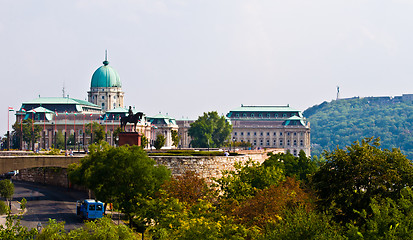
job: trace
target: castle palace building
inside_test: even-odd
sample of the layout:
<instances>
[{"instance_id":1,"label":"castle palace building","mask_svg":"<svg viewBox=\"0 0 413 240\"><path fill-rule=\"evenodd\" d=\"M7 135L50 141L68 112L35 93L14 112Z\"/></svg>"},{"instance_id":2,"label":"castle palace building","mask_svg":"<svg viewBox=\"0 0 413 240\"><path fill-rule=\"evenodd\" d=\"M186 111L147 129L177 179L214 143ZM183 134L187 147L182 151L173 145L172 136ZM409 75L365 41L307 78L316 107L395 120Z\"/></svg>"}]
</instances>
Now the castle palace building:
<instances>
[{"instance_id":1,"label":"castle palace building","mask_svg":"<svg viewBox=\"0 0 413 240\"><path fill-rule=\"evenodd\" d=\"M249 142L253 147L262 148L281 148L297 156L301 149L303 150L307 156L310 156L310 125L303 116L301 112L290 107L289 105L285 106L242 106L230 111L227 115L232 124L233 128L231 140L237 142Z\"/></svg>"},{"instance_id":2,"label":"castle palace building","mask_svg":"<svg viewBox=\"0 0 413 240\"><path fill-rule=\"evenodd\" d=\"M16 122L21 124L25 120L30 119L34 120L33 125L41 127L40 139L33 146L37 149L48 149L57 144L60 139L64 138L66 144L73 148L78 148L86 146L91 143L94 138L86 128L87 124L95 122L103 126L105 133L105 140L114 146L116 142L116 130L120 125L120 118L129 115L129 110L124 105L124 92L122 91L120 78L118 73L110 66L106 58L103 62L103 66L99 67L93 74L91 80L90 91L88 91L88 101L65 97L40 97L31 101L23 102L20 108L16 113ZM149 142L154 142L151 135L156 127L156 123L149 122L144 114L143 117L134 130L132 123L126 126L126 131L137 131L145 135ZM20 148L31 148L31 146L23 146L22 136L16 136L19 140L20 144ZM135 114L139 111L134 108L130 110ZM167 136L171 134L165 131L161 132ZM167 137L169 145L172 142Z\"/></svg>"}]
</instances>

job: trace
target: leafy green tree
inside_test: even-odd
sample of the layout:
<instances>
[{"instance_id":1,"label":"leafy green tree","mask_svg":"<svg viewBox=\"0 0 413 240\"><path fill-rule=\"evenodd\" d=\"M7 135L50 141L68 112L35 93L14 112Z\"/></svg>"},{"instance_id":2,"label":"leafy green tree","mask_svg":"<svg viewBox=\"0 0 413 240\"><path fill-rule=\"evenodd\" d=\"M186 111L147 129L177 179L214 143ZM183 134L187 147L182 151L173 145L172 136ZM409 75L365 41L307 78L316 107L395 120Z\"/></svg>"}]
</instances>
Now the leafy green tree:
<instances>
[{"instance_id":1,"label":"leafy green tree","mask_svg":"<svg viewBox=\"0 0 413 240\"><path fill-rule=\"evenodd\" d=\"M42 130L42 127L38 125L34 125L32 119L26 119L21 122L17 122L13 124L12 128L13 128L12 134L17 137L20 141L21 136L23 137L23 141L27 144L33 143L31 142L33 141L37 142L36 141L41 137L40 134Z\"/></svg>"},{"instance_id":2,"label":"leafy green tree","mask_svg":"<svg viewBox=\"0 0 413 240\"><path fill-rule=\"evenodd\" d=\"M82 159L80 163L69 166L69 178L73 183L86 186L94 192L97 199L107 203L114 203L114 205L128 216L130 220L141 211L147 200L153 197L165 180L169 179L170 175L170 171L165 166L161 165L156 166L155 161L147 156L147 154L141 147L124 145L117 148L109 146L107 142L102 142L98 145L91 145L90 150L90 154Z\"/></svg>"},{"instance_id":3,"label":"leafy green tree","mask_svg":"<svg viewBox=\"0 0 413 240\"><path fill-rule=\"evenodd\" d=\"M191 204L195 204L198 200L205 198L210 198L214 195L214 191L208 187L207 183L206 183L205 179L199 177L195 172L191 171L187 171L182 175L173 177L162 186L162 188L165 192L168 197L172 197L177 199L181 202L183 202Z\"/></svg>"},{"instance_id":4,"label":"leafy green tree","mask_svg":"<svg viewBox=\"0 0 413 240\"><path fill-rule=\"evenodd\" d=\"M339 221L347 222L354 221L359 225L364 223L358 212L366 211L369 216L372 212L369 206L373 198L378 199L382 199L389 198L394 200L400 197L401 190L408 186L413 186L413 169L412 162L405 157L398 149L388 150L379 148L379 139L365 138L361 142L356 142L344 149L337 149L331 152L325 152L324 154L326 161L312 177L312 184L320 200L319 203L323 208L331 211Z\"/></svg>"},{"instance_id":5,"label":"leafy green tree","mask_svg":"<svg viewBox=\"0 0 413 240\"><path fill-rule=\"evenodd\" d=\"M219 187L223 194L222 196L228 199L234 199L238 201L244 200L253 196L261 189L265 189L272 185L277 185L285 179L284 175L282 171L279 167L275 166L267 166L261 165L251 160L250 160L244 165L237 163L234 166L235 170L231 171L223 171L223 175L220 179L216 179L217 185Z\"/></svg>"},{"instance_id":6,"label":"leafy green tree","mask_svg":"<svg viewBox=\"0 0 413 240\"><path fill-rule=\"evenodd\" d=\"M142 133L141 140L141 145L144 149L145 148L148 146L149 142L148 138L143 134Z\"/></svg>"},{"instance_id":7,"label":"leafy green tree","mask_svg":"<svg viewBox=\"0 0 413 240\"><path fill-rule=\"evenodd\" d=\"M119 140L118 136L119 138L119 133L123 132L122 131L121 127L117 127L114 132L113 134L114 142L117 146Z\"/></svg>"},{"instance_id":8,"label":"leafy green tree","mask_svg":"<svg viewBox=\"0 0 413 240\"><path fill-rule=\"evenodd\" d=\"M91 133L91 128L92 128L93 134L93 143L99 143L99 142L104 140L105 139L105 135L104 126L96 122L92 122L85 125L85 131L87 135L90 135ZM91 126L92 124L92 127Z\"/></svg>"},{"instance_id":9,"label":"leafy green tree","mask_svg":"<svg viewBox=\"0 0 413 240\"><path fill-rule=\"evenodd\" d=\"M379 200L373 199L370 205L372 211L372 215L367 215L365 211L361 212L360 214L366 222L366 224L360 227L350 225L348 232L348 237L351 239L359 239L361 235L365 239L413 239L413 192L411 188L407 187L408 188L402 189L400 198L395 200L388 198Z\"/></svg>"},{"instance_id":10,"label":"leafy green tree","mask_svg":"<svg viewBox=\"0 0 413 240\"><path fill-rule=\"evenodd\" d=\"M35 239L44 240L54 239L55 240L59 239L76 240L83 240L106 239L118 239L133 240L137 239L137 235L129 228L124 225L115 225L110 218L106 217L93 221L87 222L83 227L74 229L67 233L64 228L64 222L58 222L54 219L49 219L49 223L45 227L40 234L36 235Z\"/></svg>"},{"instance_id":11,"label":"leafy green tree","mask_svg":"<svg viewBox=\"0 0 413 240\"><path fill-rule=\"evenodd\" d=\"M178 131L174 130L171 131L173 146L178 147L180 139L180 136L178 135Z\"/></svg>"},{"instance_id":12,"label":"leafy green tree","mask_svg":"<svg viewBox=\"0 0 413 240\"><path fill-rule=\"evenodd\" d=\"M275 154L269 153L269 158L262 164L265 166L276 166L282 169L286 177L293 177L306 183L308 182L308 177L312 174L317 170L317 163L310 158L306 156L305 151L301 150L298 157L296 157L290 153L281 153Z\"/></svg>"},{"instance_id":13,"label":"leafy green tree","mask_svg":"<svg viewBox=\"0 0 413 240\"><path fill-rule=\"evenodd\" d=\"M162 148L165 144L165 140L166 141L164 136L162 134L158 134L154 143L154 147L158 150Z\"/></svg>"},{"instance_id":14,"label":"leafy green tree","mask_svg":"<svg viewBox=\"0 0 413 240\"><path fill-rule=\"evenodd\" d=\"M56 146L54 146L58 149L64 149L65 147L64 135L63 134L61 131L57 131L56 136Z\"/></svg>"},{"instance_id":15,"label":"leafy green tree","mask_svg":"<svg viewBox=\"0 0 413 240\"><path fill-rule=\"evenodd\" d=\"M344 236L344 232L343 228L333 221L329 215L315 211L310 211L301 206L299 206L293 209L284 210L283 217L276 221L270 222L267 224L265 233L260 235L257 239L260 240L289 240L304 239L319 240L342 239L348 239Z\"/></svg>"},{"instance_id":16,"label":"leafy green tree","mask_svg":"<svg viewBox=\"0 0 413 240\"><path fill-rule=\"evenodd\" d=\"M67 143L67 145L75 146L75 142L76 144L75 139L75 138L74 134L70 134L70 136L68 136Z\"/></svg>"},{"instance_id":17,"label":"leafy green tree","mask_svg":"<svg viewBox=\"0 0 413 240\"><path fill-rule=\"evenodd\" d=\"M10 180L6 179L0 181L0 195L8 201L9 205L12 197L14 193L14 185Z\"/></svg>"},{"instance_id":18,"label":"leafy green tree","mask_svg":"<svg viewBox=\"0 0 413 240\"><path fill-rule=\"evenodd\" d=\"M284 211L288 210L292 210L298 207L304 208L308 211L312 209L312 196L299 187L300 183L293 178L287 178L286 180L278 185L272 185L265 189L261 189L257 191L256 195L242 202L231 210L231 214L235 215L238 222L240 222L244 225L249 226L257 226L261 228L265 227L270 222L280 221L284 216Z\"/></svg>"},{"instance_id":19,"label":"leafy green tree","mask_svg":"<svg viewBox=\"0 0 413 240\"><path fill-rule=\"evenodd\" d=\"M0 215L2 215L8 213L10 210L6 203L2 201L0 201Z\"/></svg>"},{"instance_id":20,"label":"leafy green tree","mask_svg":"<svg viewBox=\"0 0 413 240\"><path fill-rule=\"evenodd\" d=\"M206 147L217 148L222 147L227 139L229 139L230 135L232 131L232 127L229 123L224 116L219 117L218 113L215 111L212 112L204 113L204 115L199 117L195 122L191 123L191 127L189 128L188 133L192 137L191 145L192 147L201 148L208 148Z\"/></svg>"},{"instance_id":21,"label":"leafy green tree","mask_svg":"<svg viewBox=\"0 0 413 240\"><path fill-rule=\"evenodd\" d=\"M27 227L22 226L20 222L21 218L21 215L10 215L10 211L6 218L6 222L4 225L0 224L0 239L5 240L16 240L34 239L37 233L37 229L33 228L29 231Z\"/></svg>"}]
</instances>

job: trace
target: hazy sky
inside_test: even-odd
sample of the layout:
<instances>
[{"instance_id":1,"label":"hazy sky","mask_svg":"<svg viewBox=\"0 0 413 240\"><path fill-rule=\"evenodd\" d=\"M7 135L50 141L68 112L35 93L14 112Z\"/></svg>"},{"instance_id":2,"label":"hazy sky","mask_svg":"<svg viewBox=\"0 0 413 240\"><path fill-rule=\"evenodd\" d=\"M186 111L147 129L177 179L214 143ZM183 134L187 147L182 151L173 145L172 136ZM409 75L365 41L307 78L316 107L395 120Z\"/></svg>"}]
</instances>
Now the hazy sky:
<instances>
[{"instance_id":1,"label":"hazy sky","mask_svg":"<svg viewBox=\"0 0 413 240\"><path fill-rule=\"evenodd\" d=\"M280 0L257 1L237 0L178 0L174 1L140 0L64 0L0 0L0 57L1 97L0 134L7 132L7 107L20 108L22 102L29 101L38 97L61 97L63 84L70 97L86 100L93 72L102 65L106 48L111 66L118 71L125 91L125 106L133 105L150 116L161 112L179 119L183 117L195 119L204 112L215 110L223 114L241 105L287 105L301 110L336 98L336 85L340 85L341 97L396 95L413 92L413 0ZM11 122L15 120L14 115L10 115Z\"/></svg>"}]
</instances>

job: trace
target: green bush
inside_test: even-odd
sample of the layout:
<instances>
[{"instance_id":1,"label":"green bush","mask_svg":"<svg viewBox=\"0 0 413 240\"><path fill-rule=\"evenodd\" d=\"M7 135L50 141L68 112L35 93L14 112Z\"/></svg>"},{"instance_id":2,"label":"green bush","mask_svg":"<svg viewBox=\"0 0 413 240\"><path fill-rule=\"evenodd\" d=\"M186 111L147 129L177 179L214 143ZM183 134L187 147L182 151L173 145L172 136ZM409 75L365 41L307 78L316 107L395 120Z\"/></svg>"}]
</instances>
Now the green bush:
<instances>
[{"instance_id":1,"label":"green bush","mask_svg":"<svg viewBox=\"0 0 413 240\"><path fill-rule=\"evenodd\" d=\"M6 214L9 210L9 208L4 201L0 201L0 215Z\"/></svg>"}]
</instances>

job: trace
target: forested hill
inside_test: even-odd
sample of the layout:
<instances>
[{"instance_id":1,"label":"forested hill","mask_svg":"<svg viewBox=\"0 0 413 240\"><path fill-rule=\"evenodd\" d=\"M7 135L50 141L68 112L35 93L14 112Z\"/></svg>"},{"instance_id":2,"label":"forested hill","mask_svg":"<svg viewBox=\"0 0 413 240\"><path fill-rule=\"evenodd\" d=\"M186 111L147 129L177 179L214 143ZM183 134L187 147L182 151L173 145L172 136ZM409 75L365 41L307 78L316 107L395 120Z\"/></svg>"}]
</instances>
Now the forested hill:
<instances>
[{"instance_id":1,"label":"forested hill","mask_svg":"<svg viewBox=\"0 0 413 240\"><path fill-rule=\"evenodd\" d=\"M311 107L304 111L303 114L310 122L311 130L311 140L313 147L312 155L319 155L324 150L332 150L338 146L342 148L357 140L360 140L366 137L380 137L381 141L381 148L391 149L394 148L400 148L409 159L413 160L413 104L411 100L407 99L383 97L374 97L362 98L354 97L356 98L334 100L330 102L323 102L322 104Z\"/></svg>"}]
</instances>

